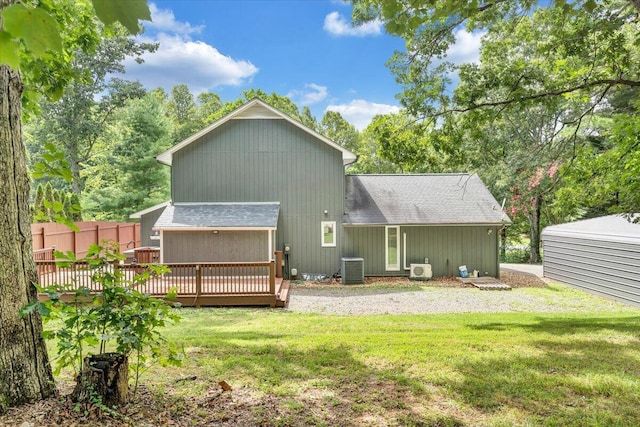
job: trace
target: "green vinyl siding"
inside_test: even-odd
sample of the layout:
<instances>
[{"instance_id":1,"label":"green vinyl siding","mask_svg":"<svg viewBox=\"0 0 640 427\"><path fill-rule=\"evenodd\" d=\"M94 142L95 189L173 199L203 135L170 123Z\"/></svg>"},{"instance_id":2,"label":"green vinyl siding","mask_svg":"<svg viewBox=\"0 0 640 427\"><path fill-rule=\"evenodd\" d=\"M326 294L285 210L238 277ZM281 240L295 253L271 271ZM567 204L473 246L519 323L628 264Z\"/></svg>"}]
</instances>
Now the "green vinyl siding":
<instances>
[{"instance_id":1,"label":"green vinyl siding","mask_svg":"<svg viewBox=\"0 0 640 427\"><path fill-rule=\"evenodd\" d=\"M274 119L236 119L228 122L174 153L172 164L172 196L174 203L189 202L280 202L280 212L276 237L276 249L282 249L284 243L290 243L292 248L288 264L298 269L298 273L318 273L331 274L339 270L344 190L344 172L342 153L312 135L284 120ZM336 221L336 247L322 247L321 221Z\"/></svg>"},{"instance_id":2,"label":"green vinyl siding","mask_svg":"<svg viewBox=\"0 0 640 427\"><path fill-rule=\"evenodd\" d=\"M344 227L343 257L364 257L365 276L409 276L409 271L405 269L404 236L406 232L406 264L408 268L411 263L423 263L427 256L431 265L434 277L457 275L458 266L466 264L469 271L478 270L484 275L497 276L499 267L498 258L498 229L492 226L400 226L399 247L398 251L400 271L386 271L385 266L385 226L361 227Z\"/></svg>"},{"instance_id":3,"label":"green vinyl siding","mask_svg":"<svg viewBox=\"0 0 640 427\"><path fill-rule=\"evenodd\" d=\"M168 263L201 262L258 262L269 261L268 254L268 231L219 231L215 234L211 231L163 231L163 262Z\"/></svg>"},{"instance_id":4,"label":"green vinyl siding","mask_svg":"<svg viewBox=\"0 0 640 427\"><path fill-rule=\"evenodd\" d=\"M160 240L151 239L151 235L153 234L153 226L163 212L164 208L165 207L161 207L140 217L141 246L145 247L150 246L156 247L160 246Z\"/></svg>"}]
</instances>

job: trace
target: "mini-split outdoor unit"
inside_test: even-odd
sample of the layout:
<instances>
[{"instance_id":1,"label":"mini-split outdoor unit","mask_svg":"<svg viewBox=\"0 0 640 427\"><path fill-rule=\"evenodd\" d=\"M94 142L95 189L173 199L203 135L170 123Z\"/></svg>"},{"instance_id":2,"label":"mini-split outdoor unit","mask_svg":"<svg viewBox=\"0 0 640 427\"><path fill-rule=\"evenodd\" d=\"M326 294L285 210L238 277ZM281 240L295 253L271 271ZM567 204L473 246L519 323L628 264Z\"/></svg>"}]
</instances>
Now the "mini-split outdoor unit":
<instances>
[{"instance_id":1,"label":"mini-split outdoor unit","mask_svg":"<svg viewBox=\"0 0 640 427\"><path fill-rule=\"evenodd\" d=\"M341 268L342 282L343 285L352 284L364 284L364 262L363 258L342 258L342 264Z\"/></svg>"},{"instance_id":2,"label":"mini-split outdoor unit","mask_svg":"<svg viewBox=\"0 0 640 427\"><path fill-rule=\"evenodd\" d=\"M420 280L427 280L432 278L432 270L430 264L410 264L410 278Z\"/></svg>"}]
</instances>

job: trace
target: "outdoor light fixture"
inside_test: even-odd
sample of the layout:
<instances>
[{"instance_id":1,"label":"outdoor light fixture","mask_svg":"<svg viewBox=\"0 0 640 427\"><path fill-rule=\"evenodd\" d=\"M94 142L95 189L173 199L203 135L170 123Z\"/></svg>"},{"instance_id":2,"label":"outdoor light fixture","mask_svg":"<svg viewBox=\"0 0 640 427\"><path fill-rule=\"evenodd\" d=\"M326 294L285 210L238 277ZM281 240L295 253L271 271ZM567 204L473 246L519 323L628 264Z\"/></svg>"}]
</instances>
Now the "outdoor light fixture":
<instances>
[{"instance_id":1,"label":"outdoor light fixture","mask_svg":"<svg viewBox=\"0 0 640 427\"><path fill-rule=\"evenodd\" d=\"M487 234L490 235L492 234L493 230L492 228L488 228L487 230Z\"/></svg>"},{"instance_id":2,"label":"outdoor light fixture","mask_svg":"<svg viewBox=\"0 0 640 427\"><path fill-rule=\"evenodd\" d=\"M328 214L328 210L324 210L324 214L327 215Z\"/></svg>"}]
</instances>

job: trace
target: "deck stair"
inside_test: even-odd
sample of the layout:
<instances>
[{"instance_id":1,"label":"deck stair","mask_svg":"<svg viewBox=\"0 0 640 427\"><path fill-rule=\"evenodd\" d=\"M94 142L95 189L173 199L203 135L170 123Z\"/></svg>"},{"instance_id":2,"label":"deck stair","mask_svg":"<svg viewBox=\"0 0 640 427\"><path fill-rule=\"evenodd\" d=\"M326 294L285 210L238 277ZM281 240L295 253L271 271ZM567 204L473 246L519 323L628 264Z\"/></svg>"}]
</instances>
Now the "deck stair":
<instances>
[{"instance_id":1,"label":"deck stair","mask_svg":"<svg viewBox=\"0 0 640 427\"><path fill-rule=\"evenodd\" d=\"M290 285L290 281L288 280L283 280L280 286L279 293L278 291L276 302L276 307L286 307L288 303L289 297Z\"/></svg>"}]
</instances>

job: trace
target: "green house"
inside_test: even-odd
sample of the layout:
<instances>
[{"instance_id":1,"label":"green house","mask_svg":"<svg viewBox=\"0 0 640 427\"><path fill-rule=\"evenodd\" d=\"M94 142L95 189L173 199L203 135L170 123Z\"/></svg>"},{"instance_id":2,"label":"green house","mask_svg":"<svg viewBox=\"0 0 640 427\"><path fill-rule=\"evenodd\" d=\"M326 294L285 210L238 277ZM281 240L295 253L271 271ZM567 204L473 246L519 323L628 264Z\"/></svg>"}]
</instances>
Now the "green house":
<instances>
[{"instance_id":1,"label":"green house","mask_svg":"<svg viewBox=\"0 0 640 427\"><path fill-rule=\"evenodd\" d=\"M344 258L361 260L366 276L410 276L413 265L429 264L434 276L455 275L459 265L496 277L499 269L498 246L500 229L511 222L477 175L459 174L386 175L348 175L349 166L357 161L357 156L259 99L254 99L158 156L158 161L171 167L171 201L131 215L141 220L142 240L144 246L159 246L161 262L255 262L273 260L275 250L284 252L285 278L292 272L328 275L340 274Z\"/></svg>"}]
</instances>

